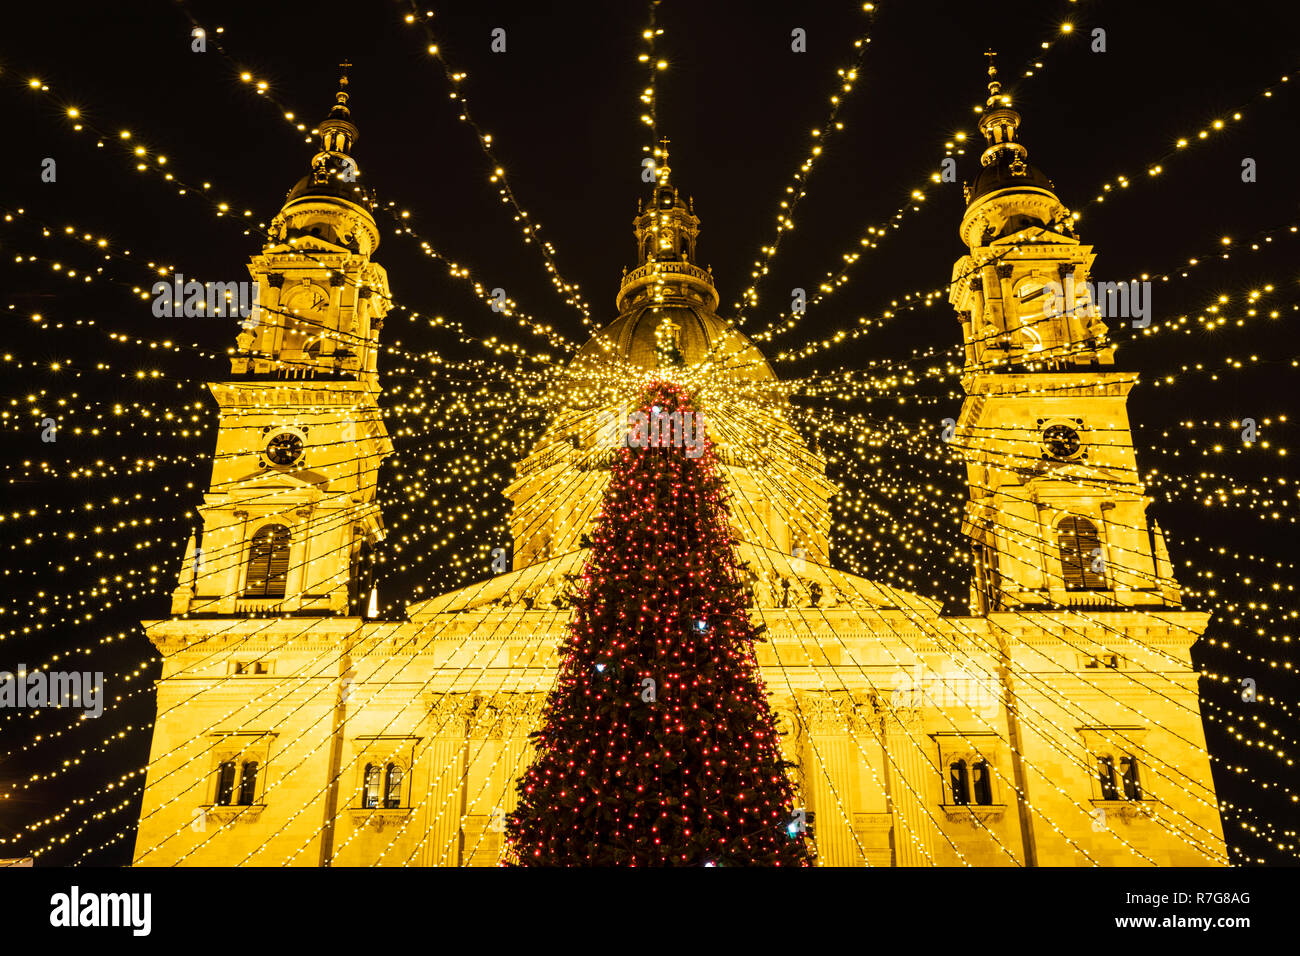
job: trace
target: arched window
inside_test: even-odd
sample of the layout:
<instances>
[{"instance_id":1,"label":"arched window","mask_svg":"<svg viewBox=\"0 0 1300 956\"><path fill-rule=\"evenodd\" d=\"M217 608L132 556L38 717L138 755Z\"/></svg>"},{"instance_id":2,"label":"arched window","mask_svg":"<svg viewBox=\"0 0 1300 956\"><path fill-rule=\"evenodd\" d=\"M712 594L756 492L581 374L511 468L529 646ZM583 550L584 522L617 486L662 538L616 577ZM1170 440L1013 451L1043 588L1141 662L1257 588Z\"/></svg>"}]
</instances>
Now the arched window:
<instances>
[{"instance_id":1,"label":"arched window","mask_svg":"<svg viewBox=\"0 0 1300 956\"><path fill-rule=\"evenodd\" d=\"M1106 583L1103 573L1096 569L1097 558L1101 556L1101 542L1096 528L1088 518L1067 514L1057 525L1059 554L1066 590L1106 590Z\"/></svg>"},{"instance_id":2,"label":"arched window","mask_svg":"<svg viewBox=\"0 0 1300 956\"><path fill-rule=\"evenodd\" d=\"M1053 314L1062 309L1060 304L1054 301L1056 297L1050 293L1046 279L1036 276L1030 276L1020 283L1016 290L1017 312L1022 321L1035 319L1046 314Z\"/></svg>"},{"instance_id":3,"label":"arched window","mask_svg":"<svg viewBox=\"0 0 1300 956\"><path fill-rule=\"evenodd\" d=\"M245 806L254 805L255 799L257 778L259 763L255 760L244 761L241 769L238 805Z\"/></svg>"},{"instance_id":4,"label":"arched window","mask_svg":"<svg viewBox=\"0 0 1300 956\"><path fill-rule=\"evenodd\" d=\"M970 792L968 770L965 759L959 759L949 764L952 799L954 805L968 805L970 801Z\"/></svg>"},{"instance_id":5,"label":"arched window","mask_svg":"<svg viewBox=\"0 0 1300 956\"><path fill-rule=\"evenodd\" d=\"M236 765L234 760L220 762L217 777L217 786L215 804L219 806L229 806L233 800Z\"/></svg>"},{"instance_id":6,"label":"arched window","mask_svg":"<svg viewBox=\"0 0 1300 956\"><path fill-rule=\"evenodd\" d=\"M244 596L251 598L283 598L285 594L289 557L290 533L286 525L272 524L261 527L253 537L251 541Z\"/></svg>"},{"instance_id":7,"label":"arched window","mask_svg":"<svg viewBox=\"0 0 1300 956\"><path fill-rule=\"evenodd\" d=\"M1015 292L1015 309L1018 326L1013 330L1008 322L1008 331L1016 333L1011 343L1032 352L1043 350L1045 332L1050 332L1053 327L1053 319L1065 309L1044 277L1032 276L1021 282Z\"/></svg>"},{"instance_id":8,"label":"arched window","mask_svg":"<svg viewBox=\"0 0 1300 956\"><path fill-rule=\"evenodd\" d=\"M403 775L403 770L397 765L389 763L386 770L385 789L385 799L384 804L385 808L397 808L401 806L401 798Z\"/></svg>"},{"instance_id":9,"label":"arched window","mask_svg":"<svg viewBox=\"0 0 1300 956\"><path fill-rule=\"evenodd\" d=\"M974 762L971 768L972 780L972 790L973 802L978 805L989 805L993 803L992 796L991 773L987 760L982 759Z\"/></svg>"},{"instance_id":10,"label":"arched window","mask_svg":"<svg viewBox=\"0 0 1300 956\"><path fill-rule=\"evenodd\" d=\"M365 767L364 776L363 799L363 808L375 808L379 806L381 768L377 765L367 763Z\"/></svg>"}]
</instances>

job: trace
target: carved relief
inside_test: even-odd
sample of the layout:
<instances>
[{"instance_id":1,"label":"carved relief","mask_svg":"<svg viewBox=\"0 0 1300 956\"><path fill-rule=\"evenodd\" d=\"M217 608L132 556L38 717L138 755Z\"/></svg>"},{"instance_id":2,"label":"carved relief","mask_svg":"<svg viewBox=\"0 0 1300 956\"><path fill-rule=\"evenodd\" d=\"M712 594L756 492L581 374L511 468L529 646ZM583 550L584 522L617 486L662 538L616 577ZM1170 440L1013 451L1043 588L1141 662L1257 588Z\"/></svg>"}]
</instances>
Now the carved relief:
<instances>
[{"instance_id":1,"label":"carved relief","mask_svg":"<svg viewBox=\"0 0 1300 956\"><path fill-rule=\"evenodd\" d=\"M944 804L941 808L949 822L968 823L973 830L982 831L987 824L1000 822L1005 814L1005 805L958 805Z\"/></svg>"},{"instance_id":2,"label":"carved relief","mask_svg":"<svg viewBox=\"0 0 1300 956\"><path fill-rule=\"evenodd\" d=\"M374 808L368 809L354 808L348 811L349 820L356 828L367 827L381 833L386 828L404 824L413 812L411 808L392 809Z\"/></svg>"},{"instance_id":3,"label":"carved relief","mask_svg":"<svg viewBox=\"0 0 1300 956\"><path fill-rule=\"evenodd\" d=\"M840 733L858 734L871 732L871 722L876 718L877 708L874 695L860 695L856 700L848 691L826 693L799 694L799 714L808 731L818 735Z\"/></svg>"},{"instance_id":4,"label":"carved relief","mask_svg":"<svg viewBox=\"0 0 1300 956\"><path fill-rule=\"evenodd\" d=\"M442 737L464 737L469 723L473 715L478 695L466 693L443 693L431 695L429 701L429 710L426 724L431 734Z\"/></svg>"},{"instance_id":5,"label":"carved relief","mask_svg":"<svg viewBox=\"0 0 1300 956\"><path fill-rule=\"evenodd\" d=\"M546 695L538 692L506 692L492 695L461 693L432 695L428 720L429 728L434 735L441 737L465 737L497 739L505 737L524 736L540 723Z\"/></svg>"},{"instance_id":6,"label":"carved relief","mask_svg":"<svg viewBox=\"0 0 1300 956\"><path fill-rule=\"evenodd\" d=\"M263 804L254 805L216 806L207 806L203 808L203 816L208 820L223 826L230 823L242 824L257 822L265 808Z\"/></svg>"}]
</instances>

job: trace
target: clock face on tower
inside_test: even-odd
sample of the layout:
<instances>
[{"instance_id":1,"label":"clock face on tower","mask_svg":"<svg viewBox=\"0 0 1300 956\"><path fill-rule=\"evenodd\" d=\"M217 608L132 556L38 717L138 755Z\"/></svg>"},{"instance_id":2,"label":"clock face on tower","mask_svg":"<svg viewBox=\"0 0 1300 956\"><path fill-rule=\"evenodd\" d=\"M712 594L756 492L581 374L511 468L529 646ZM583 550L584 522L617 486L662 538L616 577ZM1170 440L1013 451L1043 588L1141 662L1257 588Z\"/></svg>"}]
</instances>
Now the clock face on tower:
<instances>
[{"instance_id":1,"label":"clock face on tower","mask_svg":"<svg viewBox=\"0 0 1300 956\"><path fill-rule=\"evenodd\" d=\"M266 457L274 464L281 467L287 467L296 463L302 458L304 450L304 441L300 435L291 431L276 432L268 441L265 450Z\"/></svg>"},{"instance_id":2,"label":"clock face on tower","mask_svg":"<svg viewBox=\"0 0 1300 956\"><path fill-rule=\"evenodd\" d=\"M1048 457L1059 460L1071 460L1078 456L1081 449L1081 441L1078 431L1068 425L1058 424L1053 424L1044 429L1042 433L1042 441Z\"/></svg>"}]
</instances>

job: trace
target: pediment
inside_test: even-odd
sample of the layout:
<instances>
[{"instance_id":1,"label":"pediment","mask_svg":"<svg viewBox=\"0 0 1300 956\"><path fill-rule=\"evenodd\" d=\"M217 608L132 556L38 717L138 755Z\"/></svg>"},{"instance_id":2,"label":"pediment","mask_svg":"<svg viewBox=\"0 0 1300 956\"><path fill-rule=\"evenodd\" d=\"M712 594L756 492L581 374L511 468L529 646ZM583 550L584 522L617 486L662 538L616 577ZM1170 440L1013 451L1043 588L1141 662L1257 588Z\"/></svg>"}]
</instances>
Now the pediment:
<instances>
[{"instance_id":1,"label":"pediment","mask_svg":"<svg viewBox=\"0 0 1300 956\"><path fill-rule=\"evenodd\" d=\"M303 232L292 235L293 242L286 241L278 242L264 248L262 252L263 256L283 256L300 255L304 253L319 253L327 255L349 255L356 254L355 244L348 246L333 242L309 232Z\"/></svg>"},{"instance_id":2,"label":"pediment","mask_svg":"<svg viewBox=\"0 0 1300 956\"><path fill-rule=\"evenodd\" d=\"M1049 226L1034 225L1004 236L1000 236L992 246L996 247L1004 244L1014 246L1041 245L1079 245L1078 240L1056 231Z\"/></svg>"},{"instance_id":3,"label":"pediment","mask_svg":"<svg viewBox=\"0 0 1300 956\"><path fill-rule=\"evenodd\" d=\"M310 469L296 469L264 468L252 471L236 479L239 485L260 488L300 488L323 492L328 491L329 479L323 473Z\"/></svg>"},{"instance_id":4,"label":"pediment","mask_svg":"<svg viewBox=\"0 0 1300 956\"><path fill-rule=\"evenodd\" d=\"M1025 484L1036 481L1058 481L1069 482L1076 487L1080 483L1103 484L1109 486L1134 484L1133 472L1121 469L1103 467L1084 462L1072 461L1065 462L1044 460L1028 466L1013 469L1021 478Z\"/></svg>"}]
</instances>

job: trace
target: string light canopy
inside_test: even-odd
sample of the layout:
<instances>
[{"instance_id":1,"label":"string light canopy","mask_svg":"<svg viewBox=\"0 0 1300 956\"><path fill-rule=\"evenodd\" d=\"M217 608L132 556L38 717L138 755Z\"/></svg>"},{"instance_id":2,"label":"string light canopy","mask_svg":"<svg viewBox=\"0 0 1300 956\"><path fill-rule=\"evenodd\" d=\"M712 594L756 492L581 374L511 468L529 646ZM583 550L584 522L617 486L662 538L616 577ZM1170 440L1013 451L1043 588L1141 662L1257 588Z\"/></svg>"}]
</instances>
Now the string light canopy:
<instances>
[{"instance_id":1,"label":"string light canopy","mask_svg":"<svg viewBox=\"0 0 1300 956\"><path fill-rule=\"evenodd\" d=\"M492 111L446 58L453 45L415 5L402 18L427 40L490 188L511 214L522 245L581 323L542 300L526 310L494 284L505 270L469 268L436 215L416 217L369 164L357 186L349 78L327 120L310 129L271 73L237 65L226 27L203 26L249 112L317 145L325 175L275 213L235 200L250 182L186 154L156 115L63 101L57 65L32 77L5 70L6 92L59 108L45 119L113 180L180 210L191 227L239 240L265 295L253 335L229 314L196 331L135 322L157 278L204 271L148 233L117 234L89 210L68 217L36 200L5 208L6 268L45 299L6 292L5 311L20 327L2 360L20 386L4 398L0 429L24 447L2 467L14 500L0 517L7 599L0 634L33 670L110 667L109 727L46 708L4 715L6 759L33 772L3 782L2 815L19 800L42 809L3 844L5 855L202 863L234 841L233 863L407 865L516 861L527 840L556 851L568 789L544 806L521 803L514 784L577 738L598 742L580 756L615 762L622 734L595 730L558 690L581 687L615 707L641 696L604 697L628 665L615 655L584 670L556 650L595 607L591 584L613 580L599 560L621 461L673 465L677 501L701 468L720 480L683 510L618 511L645 528L726 511L726 534L677 556L737 575L705 589L743 602L728 627L752 630L753 658L772 717L748 721L754 737L693 735L692 760L755 749L772 765L773 817L742 833L738 856L696 843L684 859L706 867L794 855L865 864L1028 862L1024 829L1052 837L1071 861L1243 862L1294 857L1296 834L1276 808L1294 805L1293 567L1278 550L1244 548L1244 530L1294 524L1288 408L1275 394L1143 421L1149 403L1295 369L1295 358L1259 342L1299 307L1283 267L1257 266L1294 237L1296 226L1221 228L1153 250L1130 280L1186 289L1189 301L1121 334L1108 388L1132 404L1070 410L1099 387L1086 336L975 368L970 356L1059 326L1043 314L967 333L934 307L981 284L989 315L993 287L1074 233L1078 218L1041 222L955 270L948 287L896 293L874 319L760 310L755 287L777 266L775 241L764 245L729 319L695 245L701 222L669 163L660 80L676 72L657 3L636 52L654 172L634 225L638 257L617 288L617 320L603 328L515 193L529 162L512 152L508 182L497 142L472 118ZM1257 109L1245 102L1166 145L1140 142L1146 176L1111 176L1094 191L1098 219L1118 195L1151 192L1220 136L1249 137ZM690 432L658 458L611 442L650 387L664 387L703 414L704 466L688 455ZM792 203L816 200L828 143L853 127L839 116L863 69L864 34L776 219L784 257L794 251ZM837 301L864 250L883 256L919 224L936 175L865 232L807 300L820 309ZM969 585L997 595L986 545L997 532L1013 551L996 568L1005 580L1038 568L1045 600L981 608ZM157 675L231 697L215 710L194 690L159 695L154 721L165 735L146 763L124 755L152 732L138 717ZM1093 524L1004 523L1042 502L1026 483L1046 481ZM703 654L718 637L718 620L672 598L672 640ZM981 420L958 410L977 373L996 383L984 400L1042 406L1029 418ZM418 271L433 259L466 308L426 307ZM977 111L982 133L1018 126L998 121L1029 93L998 87ZM369 726L325 771L338 707ZM43 796L109 760L114 768L93 790L57 801ZM1157 522L1104 504L1130 485L1156 502ZM242 575L257 539L263 593L285 586L291 606L250 594ZM914 687L913 673L939 655L964 684ZM892 851L862 794L892 788ZM605 825L629 828L610 772L599 795ZM1024 158L999 131L986 141L1000 176ZM391 290L374 254L381 233L403 269ZM527 735L564 714L570 728L536 752ZM838 369L822 355L871 333L875 354L842 351ZM114 306L88 315L74 297L87 287ZM1055 34L1018 77L1038 81ZM762 343L797 331L810 338L763 355ZM661 690L708 694L670 670ZM659 812L682 798L656 773ZM969 136L947 137L944 158L966 157ZM997 493L1000 508L975 514L965 502ZM1005 708L996 717L979 709L990 685ZM1127 586L1072 592L1068 578ZM1268 101L1288 91L1287 73L1257 95ZM229 795L219 785L226 765L243 767ZM750 338L736 328L746 312L765 325ZM217 382L219 420L201 382ZM58 441L31 441L51 420ZM286 528L255 539L258 521Z\"/></svg>"}]
</instances>

